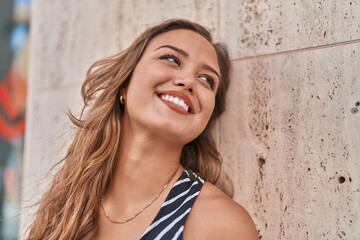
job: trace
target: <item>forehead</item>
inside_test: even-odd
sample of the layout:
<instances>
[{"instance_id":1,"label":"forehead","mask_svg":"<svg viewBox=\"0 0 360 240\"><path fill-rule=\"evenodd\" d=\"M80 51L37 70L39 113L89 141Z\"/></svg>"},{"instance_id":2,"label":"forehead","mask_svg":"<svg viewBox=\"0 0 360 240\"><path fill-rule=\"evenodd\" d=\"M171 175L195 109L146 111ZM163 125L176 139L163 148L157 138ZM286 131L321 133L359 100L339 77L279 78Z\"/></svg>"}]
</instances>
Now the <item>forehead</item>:
<instances>
[{"instance_id":1,"label":"forehead","mask_svg":"<svg viewBox=\"0 0 360 240\"><path fill-rule=\"evenodd\" d=\"M205 61L204 63L211 65L218 70L219 69L217 59L217 55L214 47L208 40L198 33L190 30L180 29L172 30L168 32L159 35L153 38L149 43L145 51L146 52L150 51L151 52L163 45L172 45L178 48L180 48L188 53L190 58L195 58L200 61Z\"/></svg>"}]
</instances>

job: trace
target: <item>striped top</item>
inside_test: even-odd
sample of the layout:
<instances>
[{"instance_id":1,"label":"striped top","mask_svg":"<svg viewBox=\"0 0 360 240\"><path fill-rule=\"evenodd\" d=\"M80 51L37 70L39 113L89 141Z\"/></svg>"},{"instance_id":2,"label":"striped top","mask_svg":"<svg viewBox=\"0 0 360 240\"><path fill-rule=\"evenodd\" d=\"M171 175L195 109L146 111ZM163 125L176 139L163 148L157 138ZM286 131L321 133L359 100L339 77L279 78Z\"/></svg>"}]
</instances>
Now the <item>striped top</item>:
<instances>
[{"instance_id":1,"label":"striped top","mask_svg":"<svg viewBox=\"0 0 360 240\"><path fill-rule=\"evenodd\" d=\"M205 181L196 174L189 170L185 170L179 178L172 188L154 220L147 229L141 238L141 240L179 240L183 239L183 235L184 225L187 218L196 199Z\"/></svg>"}]
</instances>

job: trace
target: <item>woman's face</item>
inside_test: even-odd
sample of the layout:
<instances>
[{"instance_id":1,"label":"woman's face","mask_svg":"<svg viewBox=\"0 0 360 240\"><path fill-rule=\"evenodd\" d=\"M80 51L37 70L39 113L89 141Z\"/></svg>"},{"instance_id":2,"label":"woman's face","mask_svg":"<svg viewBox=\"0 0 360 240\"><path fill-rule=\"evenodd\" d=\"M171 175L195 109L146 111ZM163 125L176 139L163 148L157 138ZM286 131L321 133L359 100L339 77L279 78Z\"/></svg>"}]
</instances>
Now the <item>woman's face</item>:
<instances>
[{"instance_id":1,"label":"woman's face","mask_svg":"<svg viewBox=\"0 0 360 240\"><path fill-rule=\"evenodd\" d=\"M134 70L127 89L123 124L133 130L138 129L143 130L163 139L170 143L174 143L184 145L197 137L205 128L214 109L216 92L220 81L220 72L215 49L204 37L197 33L189 30L173 30L157 36L150 41L137 65Z\"/></svg>"}]
</instances>

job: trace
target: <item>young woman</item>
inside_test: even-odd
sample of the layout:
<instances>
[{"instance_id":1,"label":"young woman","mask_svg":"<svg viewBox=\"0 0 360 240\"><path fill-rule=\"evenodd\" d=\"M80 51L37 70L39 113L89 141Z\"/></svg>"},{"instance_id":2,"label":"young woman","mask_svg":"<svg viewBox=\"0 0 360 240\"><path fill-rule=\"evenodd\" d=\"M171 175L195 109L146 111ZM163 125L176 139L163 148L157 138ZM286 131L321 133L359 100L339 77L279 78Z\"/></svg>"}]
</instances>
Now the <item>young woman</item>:
<instances>
[{"instance_id":1,"label":"young woman","mask_svg":"<svg viewBox=\"0 0 360 240\"><path fill-rule=\"evenodd\" d=\"M147 30L136 39L129 48L115 56L95 63L90 69L82 88L82 94L87 112L79 119L70 114L71 120L78 126L78 130L65 158L63 167L55 177L50 188L41 201L35 220L30 229L28 239L104 239L108 240L137 239L207 239L242 239L247 240L258 239L254 223L246 211L215 186L221 170L221 159L211 135L211 130L214 122L224 110L225 94L229 84L230 60L226 49L222 44L213 44L210 34L204 27L186 20L175 19L166 21Z\"/></svg>"}]
</instances>

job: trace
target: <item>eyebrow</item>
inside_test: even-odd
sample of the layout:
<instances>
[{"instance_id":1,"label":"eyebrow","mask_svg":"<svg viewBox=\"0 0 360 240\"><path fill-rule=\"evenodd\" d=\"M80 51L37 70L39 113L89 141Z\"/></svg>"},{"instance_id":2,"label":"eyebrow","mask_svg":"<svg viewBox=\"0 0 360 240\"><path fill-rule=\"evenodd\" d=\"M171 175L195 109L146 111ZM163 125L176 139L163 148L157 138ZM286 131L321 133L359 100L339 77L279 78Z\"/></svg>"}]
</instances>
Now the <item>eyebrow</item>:
<instances>
[{"instance_id":1,"label":"eyebrow","mask_svg":"<svg viewBox=\"0 0 360 240\"><path fill-rule=\"evenodd\" d=\"M186 57L190 56L189 55L189 53L188 53L184 50L171 45L163 45L155 49L155 51L162 48L169 48ZM216 70L210 66L206 64L205 63L202 67L202 68L211 72L217 75L217 76L220 80L220 76Z\"/></svg>"},{"instance_id":2,"label":"eyebrow","mask_svg":"<svg viewBox=\"0 0 360 240\"><path fill-rule=\"evenodd\" d=\"M210 66L206 64L204 64L202 68L207 70L217 75L218 79L221 79L220 76L216 70Z\"/></svg>"},{"instance_id":3,"label":"eyebrow","mask_svg":"<svg viewBox=\"0 0 360 240\"><path fill-rule=\"evenodd\" d=\"M155 50L155 51L162 48L169 48L173 50L186 57L190 56L189 55L187 52L182 49L176 47L171 45L163 45L161 46L156 49Z\"/></svg>"}]
</instances>

